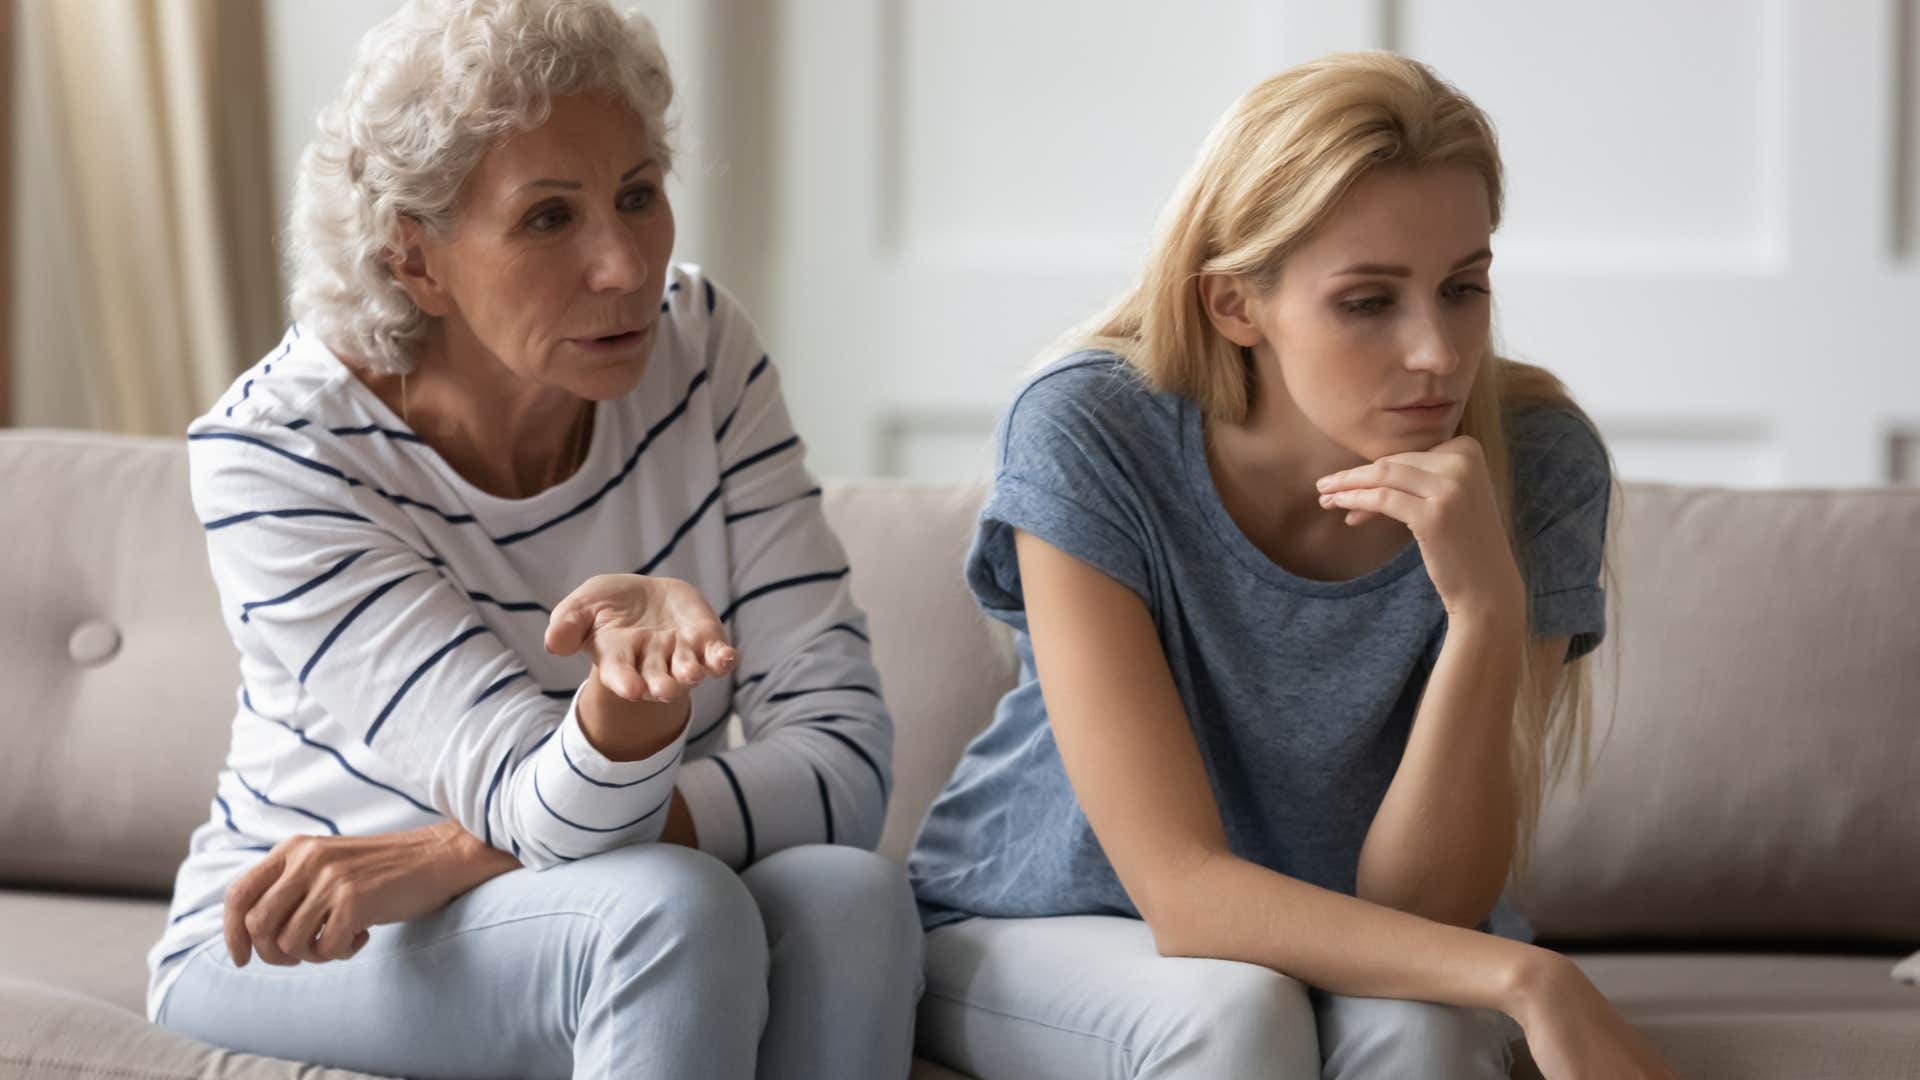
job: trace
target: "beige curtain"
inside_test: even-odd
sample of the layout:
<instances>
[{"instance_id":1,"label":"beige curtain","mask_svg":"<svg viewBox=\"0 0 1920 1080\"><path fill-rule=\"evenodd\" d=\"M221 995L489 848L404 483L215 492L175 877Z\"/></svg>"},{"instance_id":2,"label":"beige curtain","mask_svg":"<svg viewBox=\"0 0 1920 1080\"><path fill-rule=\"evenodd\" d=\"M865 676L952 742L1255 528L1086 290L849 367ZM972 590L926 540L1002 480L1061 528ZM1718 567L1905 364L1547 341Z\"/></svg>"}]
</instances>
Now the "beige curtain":
<instances>
[{"instance_id":1,"label":"beige curtain","mask_svg":"<svg viewBox=\"0 0 1920 1080\"><path fill-rule=\"evenodd\" d=\"M259 0L21 0L18 24L16 241L15 422L25 426L86 426L153 434L177 434L279 335L281 292L273 250L273 212L262 11Z\"/></svg>"}]
</instances>

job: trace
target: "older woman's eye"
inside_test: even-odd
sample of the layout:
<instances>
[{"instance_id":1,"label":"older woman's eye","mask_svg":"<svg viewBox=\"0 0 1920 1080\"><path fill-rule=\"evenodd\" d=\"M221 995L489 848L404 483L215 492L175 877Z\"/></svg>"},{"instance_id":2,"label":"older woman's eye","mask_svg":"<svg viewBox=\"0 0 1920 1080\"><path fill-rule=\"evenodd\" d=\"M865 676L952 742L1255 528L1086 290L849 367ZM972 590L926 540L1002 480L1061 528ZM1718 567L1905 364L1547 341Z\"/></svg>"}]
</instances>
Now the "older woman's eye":
<instances>
[{"instance_id":1,"label":"older woman's eye","mask_svg":"<svg viewBox=\"0 0 1920 1080\"><path fill-rule=\"evenodd\" d=\"M656 191L652 185L645 185L624 191L619 201L622 210L644 210L651 206L655 199Z\"/></svg>"},{"instance_id":2,"label":"older woman's eye","mask_svg":"<svg viewBox=\"0 0 1920 1080\"><path fill-rule=\"evenodd\" d=\"M1377 314L1391 305L1392 297L1379 295L1343 301L1339 305L1342 310L1350 314L1364 316Z\"/></svg>"},{"instance_id":3,"label":"older woman's eye","mask_svg":"<svg viewBox=\"0 0 1920 1080\"><path fill-rule=\"evenodd\" d=\"M530 231L538 233L551 233L564 226L569 219L566 209L559 207L549 207L536 212L526 220L525 227Z\"/></svg>"}]
</instances>

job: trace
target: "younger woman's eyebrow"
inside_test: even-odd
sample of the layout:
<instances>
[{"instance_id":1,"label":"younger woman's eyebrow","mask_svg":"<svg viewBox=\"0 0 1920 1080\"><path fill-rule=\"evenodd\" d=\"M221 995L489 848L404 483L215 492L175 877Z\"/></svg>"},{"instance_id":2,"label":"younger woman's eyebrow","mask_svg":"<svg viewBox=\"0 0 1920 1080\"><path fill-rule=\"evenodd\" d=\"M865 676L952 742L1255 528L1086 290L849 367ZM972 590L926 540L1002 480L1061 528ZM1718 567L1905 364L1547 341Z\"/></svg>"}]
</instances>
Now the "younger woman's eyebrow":
<instances>
[{"instance_id":1,"label":"younger woman's eyebrow","mask_svg":"<svg viewBox=\"0 0 1920 1080\"><path fill-rule=\"evenodd\" d=\"M1371 263L1362 263L1353 265L1336 272L1332 276L1360 275L1406 277L1411 276L1411 270L1407 266ZM1458 260L1449 268L1448 273L1452 273L1493 256L1490 249L1482 248Z\"/></svg>"}]
</instances>

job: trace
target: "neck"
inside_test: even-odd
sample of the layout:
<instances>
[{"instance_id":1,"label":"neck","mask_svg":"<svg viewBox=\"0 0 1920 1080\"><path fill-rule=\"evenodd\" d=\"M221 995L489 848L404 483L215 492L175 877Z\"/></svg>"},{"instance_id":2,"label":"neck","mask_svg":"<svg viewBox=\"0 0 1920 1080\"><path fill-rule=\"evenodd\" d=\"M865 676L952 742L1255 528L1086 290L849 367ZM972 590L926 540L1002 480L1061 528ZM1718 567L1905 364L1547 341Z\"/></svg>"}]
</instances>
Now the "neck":
<instances>
[{"instance_id":1,"label":"neck","mask_svg":"<svg viewBox=\"0 0 1920 1080\"><path fill-rule=\"evenodd\" d=\"M405 376L363 377L422 440L469 482L489 493L511 498L529 497L566 478L581 464L590 432L593 404L562 389L523 379L502 364L455 319L436 320L417 353L414 369Z\"/></svg>"},{"instance_id":2,"label":"neck","mask_svg":"<svg viewBox=\"0 0 1920 1080\"><path fill-rule=\"evenodd\" d=\"M1405 527L1384 516L1353 526L1344 525L1344 513L1319 506L1316 481L1329 473L1363 464L1366 460L1330 440L1301 412L1282 388L1268 388L1263 372L1277 368L1271 356L1258 356L1249 413L1239 422L1209 425L1207 441L1208 465L1225 510L1251 542L1279 565L1299 575L1320 580L1343 580L1371 569L1406 541Z\"/></svg>"},{"instance_id":3,"label":"neck","mask_svg":"<svg viewBox=\"0 0 1920 1080\"><path fill-rule=\"evenodd\" d=\"M1338 445L1321 432L1282 389L1268 386L1267 372L1278 367L1263 345L1255 357L1249 409L1238 423L1216 423L1209 431L1209 455L1215 465L1217 480L1222 471L1236 489L1259 493L1264 517L1269 525L1284 527L1290 523L1322 520L1329 513L1318 505L1317 480L1329 473L1363 464L1365 459Z\"/></svg>"}]
</instances>

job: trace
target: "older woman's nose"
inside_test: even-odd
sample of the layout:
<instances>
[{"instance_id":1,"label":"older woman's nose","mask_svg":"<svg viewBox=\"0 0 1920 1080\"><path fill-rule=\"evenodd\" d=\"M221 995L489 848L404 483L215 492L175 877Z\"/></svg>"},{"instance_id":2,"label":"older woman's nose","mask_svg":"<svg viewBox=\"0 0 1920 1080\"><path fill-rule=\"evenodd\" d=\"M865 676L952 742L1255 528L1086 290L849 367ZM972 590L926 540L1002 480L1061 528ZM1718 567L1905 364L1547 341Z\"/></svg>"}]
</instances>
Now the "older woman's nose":
<instances>
[{"instance_id":1,"label":"older woman's nose","mask_svg":"<svg viewBox=\"0 0 1920 1080\"><path fill-rule=\"evenodd\" d=\"M639 290L648 280L649 267L640 240L624 222L615 222L594 231L590 246L587 273L587 284L592 291L626 293Z\"/></svg>"}]
</instances>

